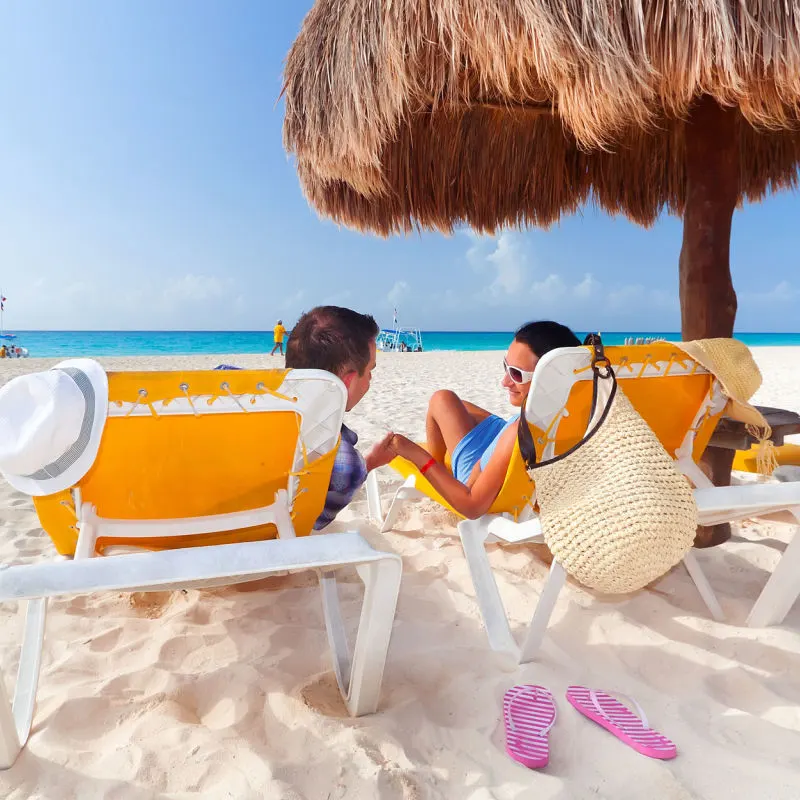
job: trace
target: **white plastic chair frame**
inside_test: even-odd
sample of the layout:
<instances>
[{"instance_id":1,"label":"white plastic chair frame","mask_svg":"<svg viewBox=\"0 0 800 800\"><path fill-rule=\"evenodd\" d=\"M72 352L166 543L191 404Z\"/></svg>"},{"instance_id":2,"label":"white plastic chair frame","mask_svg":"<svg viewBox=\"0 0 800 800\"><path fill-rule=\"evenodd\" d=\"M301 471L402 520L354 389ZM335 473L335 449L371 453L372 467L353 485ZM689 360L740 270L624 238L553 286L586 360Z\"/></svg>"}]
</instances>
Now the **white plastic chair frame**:
<instances>
[{"instance_id":1,"label":"white plastic chair frame","mask_svg":"<svg viewBox=\"0 0 800 800\"><path fill-rule=\"evenodd\" d=\"M555 559L521 647L515 641L489 562L486 545L492 542L519 543L544 543L540 522L536 515L525 521L515 522L507 515L485 515L479 519L460 521L458 528L490 646L495 650L508 653L521 663L531 661L537 654L558 596L566 581L566 572ZM700 524L707 525L761 516L787 510L800 525L800 483L782 483L741 486L715 487L692 458L695 436L707 415L720 413L727 401L716 380L678 450L674 454L677 466L694 484ZM591 379L590 354L586 348L561 348L545 355L537 366L526 407L527 419L541 429L552 431L541 458L552 457L558 422L566 413L565 408L573 383ZM747 619L748 626L765 626L781 622L800 594L800 536L795 535L755 603ZM643 364L638 371L618 370L617 377L623 382L630 377L664 377L668 368L671 375L705 373L704 369L687 357L685 365L676 362ZM692 550L684 558L684 564L713 618L722 622L724 615L718 601Z\"/></svg>"},{"instance_id":2,"label":"white plastic chair frame","mask_svg":"<svg viewBox=\"0 0 800 800\"><path fill-rule=\"evenodd\" d=\"M368 515L382 533L392 530L400 512L404 504L412 500L421 499L425 495L416 488L416 475L408 476L393 496L386 514L383 514L379 483L376 470L372 470L367 477L366 487Z\"/></svg>"},{"instance_id":3,"label":"white plastic chair frame","mask_svg":"<svg viewBox=\"0 0 800 800\"><path fill-rule=\"evenodd\" d=\"M0 769L10 768L27 741L32 723L44 635L47 598L101 591L151 591L232 584L290 572L313 570L319 574L324 618L337 682L350 714L357 716L376 711L401 579L402 564L398 555L375 550L357 533L326 534L297 538L290 518L296 484L295 478L287 475L287 488L278 492L272 505L254 510L194 518L138 521L102 519L91 504L81 503L78 491L74 499L78 516L79 538L74 560L61 558L51 563L15 566L0 565L0 601L28 601L14 701L10 704L0 677ZM110 405L109 415L150 414L255 413L288 408L302 415L294 469L328 452L338 443L346 397L344 386L332 374L314 370L298 370L288 373L278 392L285 398L267 392L243 399L218 397L210 405L190 396L159 405L139 402L126 406ZM116 548L117 553L95 558L97 538L116 536L132 540L157 536L183 536L235 530L269 523L276 524L279 539L150 552L130 552L130 546ZM354 565L366 589L354 651L350 653L338 598L335 568Z\"/></svg>"}]
</instances>

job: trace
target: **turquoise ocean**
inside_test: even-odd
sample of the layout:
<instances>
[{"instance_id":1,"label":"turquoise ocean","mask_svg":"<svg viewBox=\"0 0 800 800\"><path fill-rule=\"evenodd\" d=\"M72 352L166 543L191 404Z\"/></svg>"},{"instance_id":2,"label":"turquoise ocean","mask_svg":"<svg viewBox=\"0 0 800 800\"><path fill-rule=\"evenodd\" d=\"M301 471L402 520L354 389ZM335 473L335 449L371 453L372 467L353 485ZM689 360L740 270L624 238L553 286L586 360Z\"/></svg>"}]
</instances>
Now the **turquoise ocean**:
<instances>
[{"instance_id":1,"label":"turquoise ocean","mask_svg":"<svg viewBox=\"0 0 800 800\"><path fill-rule=\"evenodd\" d=\"M200 331L16 331L17 343L27 348L31 357L76 357L184 354L222 354L269 353L273 345L271 330L238 332ZM425 351L461 351L504 350L513 336L512 332L470 332L422 331ZM800 346L800 333L737 333L736 336L750 346ZM622 344L627 337L662 337L669 340L680 340L678 332L627 331L623 332L602 332L606 344Z\"/></svg>"}]
</instances>

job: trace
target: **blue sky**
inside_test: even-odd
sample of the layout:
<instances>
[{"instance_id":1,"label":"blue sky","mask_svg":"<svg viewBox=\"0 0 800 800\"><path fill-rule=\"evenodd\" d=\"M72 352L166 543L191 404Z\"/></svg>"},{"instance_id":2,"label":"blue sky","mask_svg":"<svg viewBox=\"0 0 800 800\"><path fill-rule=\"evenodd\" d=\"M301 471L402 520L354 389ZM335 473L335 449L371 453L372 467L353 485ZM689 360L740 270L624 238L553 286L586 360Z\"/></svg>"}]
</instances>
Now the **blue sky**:
<instances>
[{"instance_id":1,"label":"blue sky","mask_svg":"<svg viewBox=\"0 0 800 800\"><path fill-rule=\"evenodd\" d=\"M430 330L509 330L529 318L552 317L584 330L678 329L677 264L681 241L681 221L666 216L648 231L589 209L547 231L510 232L480 240L465 230L450 237L432 234L384 239L354 233L320 220L307 206L281 142L282 106L278 101L283 60L311 1L91 0L66 3L7 0L0 8L0 109L0 287L7 297L6 326L18 329L265 329L279 316L291 324L301 311L319 303L339 303L370 312L386 325L397 303L401 321ZM739 211L734 218L732 265L740 306L739 331L800 331L799 245L800 195L785 193Z\"/></svg>"}]
</instances>

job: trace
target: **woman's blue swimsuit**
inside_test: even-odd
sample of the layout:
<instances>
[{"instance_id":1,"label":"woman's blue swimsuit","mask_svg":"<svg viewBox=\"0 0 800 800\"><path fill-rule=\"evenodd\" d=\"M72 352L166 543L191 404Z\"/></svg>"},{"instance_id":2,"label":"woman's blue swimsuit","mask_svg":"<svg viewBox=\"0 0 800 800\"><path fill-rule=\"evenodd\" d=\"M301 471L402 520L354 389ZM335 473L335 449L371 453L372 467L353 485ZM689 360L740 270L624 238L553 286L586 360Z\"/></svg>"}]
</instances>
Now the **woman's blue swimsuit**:
<instances>
[{"instance_id":1,"label":"woman's blue swimsuit","mask_svg":"<svg viewBox=\"0 0 800 800\"><path fill-rule=\"evenodd\" d=\"M485 469L494 451L501 436L507 428L518 420L519 414L506 421L497 415L491 415L483 420L460 440L454 449L451 461L453 476L462 483L466 483L476 463L480 461L481 469Z\"/></svg>"}]
</instances>

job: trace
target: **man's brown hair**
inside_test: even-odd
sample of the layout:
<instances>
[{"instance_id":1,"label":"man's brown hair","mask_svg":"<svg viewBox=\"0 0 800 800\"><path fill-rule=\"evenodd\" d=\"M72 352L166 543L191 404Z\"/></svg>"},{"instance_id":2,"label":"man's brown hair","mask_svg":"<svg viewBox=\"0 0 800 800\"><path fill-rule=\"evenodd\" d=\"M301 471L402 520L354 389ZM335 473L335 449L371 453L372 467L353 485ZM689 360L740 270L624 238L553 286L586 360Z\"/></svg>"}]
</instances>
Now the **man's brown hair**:
<instances>
[{"instance_id":1,"label":"man's brown hair","mask_svg":"<svg viewBox=\"0 0 800 800\"><path fill-rule=\"evenodd\" d=\"M287 342L285 362L287 368L321 369L342 377L348 370L356 370L361 376L370 364L370 343L375 340L380 330L373 317L347 308L335 306L319 306L303 314L294 327Z\"/></svg>"}]
</instances>

